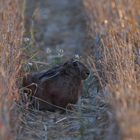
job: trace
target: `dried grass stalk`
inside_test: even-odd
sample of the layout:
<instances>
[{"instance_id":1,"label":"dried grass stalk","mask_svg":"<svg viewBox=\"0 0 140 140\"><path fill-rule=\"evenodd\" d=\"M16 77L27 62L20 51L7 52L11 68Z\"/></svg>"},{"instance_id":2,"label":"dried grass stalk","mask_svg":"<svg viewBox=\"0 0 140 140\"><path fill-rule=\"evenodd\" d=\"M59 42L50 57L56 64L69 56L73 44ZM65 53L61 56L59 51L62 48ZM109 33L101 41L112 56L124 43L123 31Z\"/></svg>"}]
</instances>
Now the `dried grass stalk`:
<instances>
[{"instance_id":1,"label":"dried grass stalk","mask_svg":"<svg viewBox=\"0 0 140 140\"><path fill-rule=\"evenodd\" d=\"M21 4L19 0L0 0L0 139L5 140L10 138L10 124L11 120L10 111L12 107L14 99L18 97L18 90L16 82L18 77L17 77L21 67L21 57L20 59L21 54L21 50L22 34L23 29L22 27Z\"/></svg>"},{"instance_id":2,"label":"dried grass stalk","mask_svg":"<svg viewBox=\"0 0 140 140\"><path fill-rule=\"evenodd\" d=\"M96 60L96 65L103 74L100 75L103 80L100 82L105 81L109 88L110 100L111 104L113 105L116 112L116 117L118 121L122 131L123 139L132 139L136 140L140 139L140 118L139 120L140 112L140 38L139 40L140 32L139 24L140 22L139 18L140 14L140 1L138 0L130 1L132 0L124 0L120 1L112 0L100 0L98 1L90 0L85 1L85 6L90 19L89 26L89 32L92 37L95 41L100 40L93 45L93 51L92 55L89 59L90 63L95 63ZM93 57L94 52L94 56L101 53L101 58L100 56L98 60L96 57ZM99 49L99 52L95 51Z\"/></svg>"}]
</instances>

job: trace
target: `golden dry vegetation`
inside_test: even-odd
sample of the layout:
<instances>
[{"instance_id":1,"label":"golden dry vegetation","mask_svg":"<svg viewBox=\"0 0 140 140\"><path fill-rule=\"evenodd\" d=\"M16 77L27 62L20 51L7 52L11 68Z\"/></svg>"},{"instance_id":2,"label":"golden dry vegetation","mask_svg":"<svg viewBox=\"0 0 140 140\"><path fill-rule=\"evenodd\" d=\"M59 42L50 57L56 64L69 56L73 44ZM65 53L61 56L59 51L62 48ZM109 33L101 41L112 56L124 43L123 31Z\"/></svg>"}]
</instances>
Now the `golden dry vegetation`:
<instances>
[{"instance_id":1,"label":"golden dry vegetation","mask_svg":"<svg viewBox=\"0 0 140 140\"><path fill-rule=\"evenodd\" d=\"M140 123L139 119L140 113L140 9L140 1L136 0L133 1L129 0L117 1L119 0L107 0L109 1L102 0L96 1L91 0L87 0L85 3L86 9L88 13L90 19L89 24L89 33L92 37L97 35L100 36L101 44L97 46L95 46L94 50L99 47L102 52L102 57L98 63L93 55L89 59L90 62L93 63L93 61L102 67L102 72L103 74L100 80L102 79L107 81L105 82L107 83L106 87L110 93L111 98L109 99L111 103L114 107L122 132L124 139L140 139Z\"/></svg>"},{"instance_id":2,"label":"golden dry vegetation","mask_svg":"<svg viewBox=\"0 0 140 140\"><path fill-rule=\"evenodd\" d=\"M139 120L140 112L140 1L138 0L92 0L87 0L83 2L88 19L87 24L87 31L89 35L87 39L88 50L87 51L88 55L86 60L95 74L97 78L102 89L102 93L106 96L105 102L111 104L113 109L115 113L115 117L120 128L122 139L127 140L136 140L140 139L140 118ZM11 132L11 124L14 130L18 125L18 118L13 124L13 120L11 114L11 110L14 104L14 100L18 99L19 93L19 89L17 83L20 79L20 75L19 73L22 67L22 61L26 62L25 58L22 58L22 48L23 24L21 2L19 5L19 0L0 0L0 139L3 140L15 139L17 133ZM96 57L96 53L100 53L100 57ZM94 131L98 131L98 127L94 127ZM107 137L105 139L111 139L111 137ZM18 116L16 113L16 119ZM116 138L115 134L113 137Z\"/></svg>"},{"instance_id":3,"label":"golden dry vegetation","mask_svg":"<svg viewBox=\"0 0 140 140\"><path fill-rule=\"evenodd\" d=\"M18 98L18 89L16 84L17 80L20 77L18 76L21 66L21 57L20 59L21 53L21 47L20 49L22 38L22 32L23 32L20 8L17 0L12 1L10 0L5 1L1 0L0 3L0 139L3 140L10 139L11 136L10 131L10 111L14 102L15 98Z\"/></svg>"}]
</instances>

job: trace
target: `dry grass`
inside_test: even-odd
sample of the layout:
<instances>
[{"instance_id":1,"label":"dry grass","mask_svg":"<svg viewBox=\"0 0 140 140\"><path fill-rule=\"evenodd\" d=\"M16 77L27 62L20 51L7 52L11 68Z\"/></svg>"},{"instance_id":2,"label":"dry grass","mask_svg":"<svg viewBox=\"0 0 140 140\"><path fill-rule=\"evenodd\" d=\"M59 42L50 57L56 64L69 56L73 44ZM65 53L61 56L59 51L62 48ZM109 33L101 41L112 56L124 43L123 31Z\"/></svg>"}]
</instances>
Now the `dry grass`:
<instances>
[{"instance_id":1,"label":"dry grass","mask_svg":"<svg viewBox=\"0 0 140 140\"><path fill-rule=\"evenodd\" d=\"M94 66L94 61L98 69L96 70L102 71L99 73L101 77L100 81L103 86L104 82L110 94L110 102L114 107L116 113L116 117L121 128L123 136L123 139L132 139L136 140L140 139L140 123L139 119L140 113L140 37L140 27L139 29L140 21L140 1L138 0L130 1L132 0L122 0L124 1L110 0L107 1L103 0L96 1L91 0L87 0L85 3L86 9L88 13L90 21L89 24L89 34L95 39L95 43L98 38L98 44L94 43L92 56L89 59L90 63ZM100 57L94 57L98 54L100 54Z\"/></svg>"},{"instance_id":2,"label":"dry grass","mask_svg":"<svg viewBox=\"0 0 140 140\"><path fill-rule=\"evenodd\" d=\"M20 9L21 5L18 4L18 0L0 0L0 80L0 139L4 140L15 139L35 139L103 139L110 140L115 139L120 139L120 132L124 140L132 139L130 140L136 140L140 139L140 123L139 119L140 113L140 49L140 31L139 27L140 23L140 0L97 0L88 0L84 1L85 8L89 19L88 26L90 38L88 44L91 48L90 53L90 57L87 59L95 76L99 82L99 86L97 85L87 90L87 95L82 98L78 106L74 106L73 113L69 114L70 113L63 114L46 112L44 113L37 110L31 110L21 103L17 104L16 110L12 111L14 100L18 98L19 89L17 87L17 81L19 81L19 72L21 68L21 56L22 52L20 47L22 39L23 32ZM35 67L38 71L40 65L45 65L42 63L36 63L39 61L35 61ZM98 88L102 88L102 93L97 93ZM10 126L11 125L15 133L11 133ZM88 82L92 87L93 81L89 80ZM13 114L14 112L19 113L19 115ZM11 117L11 112L14 116L14 118ZM121 128L121 132L119 131L119 127ZM15 130L17 126L18 131ZM29 51L32 53L33 50ZM42 61L37 58L40 62ZM113 107L114 113L112 110ZM20 91L22 93L21 88Z\"/></svg>"},{"instance_id":3,"label":"dry grass","mask_svg":"<svg viewBox=\"0 0 140 140\"><path fill-rule=\"evenodd\" d=\"M18 89L16 85L17 80L17 76L19 72L21 64L20 63L20 58L21 52L20 48L22 39L22 30L23 32L21 20L20 7L18 3L18 0L9 0L3 1L5 0L0 0L0 24L1 22L0 29L0 139L3 140L12 139L10 131L10 127L11 119L10 111L12 108L13 102L15 98L18 98Z\"/></svg>"}]
</instances>

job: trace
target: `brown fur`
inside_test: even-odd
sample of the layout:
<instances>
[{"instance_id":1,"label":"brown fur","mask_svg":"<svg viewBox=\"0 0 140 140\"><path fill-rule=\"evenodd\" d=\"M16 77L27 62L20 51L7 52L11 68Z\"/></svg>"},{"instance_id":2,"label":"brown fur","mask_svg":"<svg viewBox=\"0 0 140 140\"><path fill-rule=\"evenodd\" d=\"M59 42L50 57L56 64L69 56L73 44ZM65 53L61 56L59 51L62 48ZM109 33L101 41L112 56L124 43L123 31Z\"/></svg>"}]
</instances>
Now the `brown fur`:
<instances>
[{"instance_id":1,"label":"brown fur","mask_svg":"<svg viewBox=\"0 0 140 140\"><path fill-rule=\"evenodd\" d=\"M30 92L32 96L34 96L37 98L42 99L40 100L38 100L39 108L41 110L45 110L54 111L58 108L54 106L56 106L64 108L66 108L68 104L75 104L78 100L81 94L82 88L83 86L82 81L86 79L88 77L89 73L89 71L81 62L73 60L69 60L71 61L68 61L62 65L60 65L49 70L31 74L26 75L23 79L23 87L26 87L32 91L33 92ZM41 101L42 100L46 101L45 102Z\"/></svg>"}]
</instances>

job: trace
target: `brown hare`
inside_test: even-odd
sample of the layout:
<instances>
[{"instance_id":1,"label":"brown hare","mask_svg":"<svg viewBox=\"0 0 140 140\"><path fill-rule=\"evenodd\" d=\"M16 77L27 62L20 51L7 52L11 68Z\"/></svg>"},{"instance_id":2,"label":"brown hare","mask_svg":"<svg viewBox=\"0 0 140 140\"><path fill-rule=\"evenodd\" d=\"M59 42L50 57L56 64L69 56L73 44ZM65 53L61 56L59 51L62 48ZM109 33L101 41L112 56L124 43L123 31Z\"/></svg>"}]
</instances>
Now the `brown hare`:
<instances>
[{"instance_id":1,"label":"brown hare","mask_svg":"<svg viewBox=\"0 0 140 140\"><path fill-rule=\"evenodd\" d=\"M87 67L79 61L75 60L71 59L73 60L70 60L61 65L55 67L49 70L45 71L28 74L23 78L23 87L27 87L24 89L27 89L26 93L32 95L30 96L34 96L32 99L33 106L35 106L35 99L33 98L36 98L39 111L40 110L45 110L54 111L59 108L66 108L68 104L75 104L78 100L81 94L83 85L82 81L86 79L90 73Z\"/></svg>"}]
</instances>

